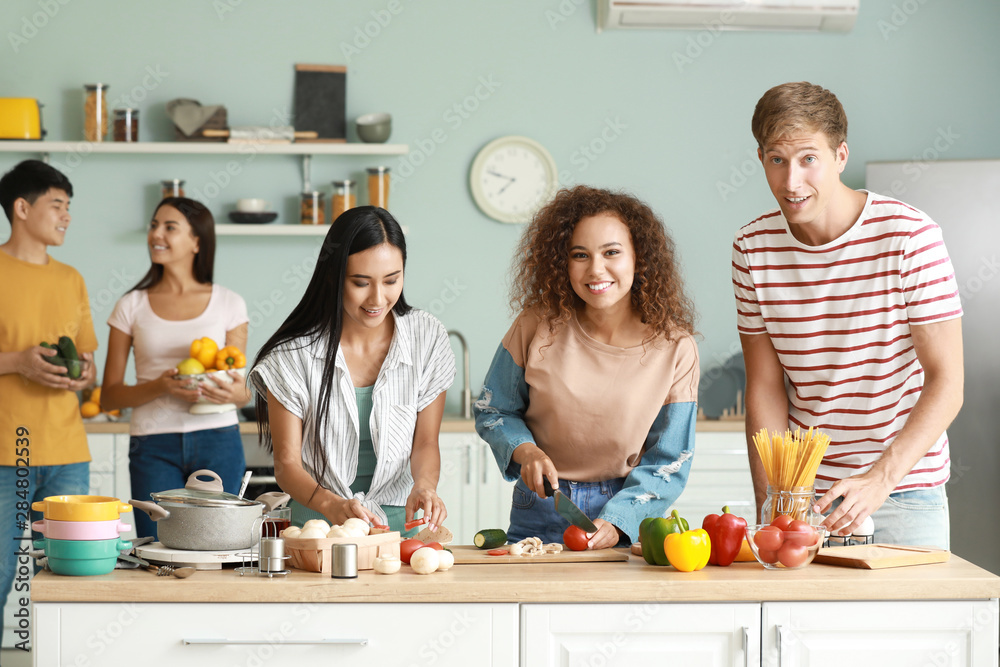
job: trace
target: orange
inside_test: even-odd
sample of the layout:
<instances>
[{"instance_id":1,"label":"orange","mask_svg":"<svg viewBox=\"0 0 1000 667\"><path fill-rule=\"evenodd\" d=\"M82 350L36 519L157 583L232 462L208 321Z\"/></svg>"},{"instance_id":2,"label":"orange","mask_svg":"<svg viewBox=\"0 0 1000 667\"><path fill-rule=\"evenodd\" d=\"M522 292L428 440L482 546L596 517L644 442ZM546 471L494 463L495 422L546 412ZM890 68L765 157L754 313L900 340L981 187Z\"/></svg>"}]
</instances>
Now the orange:
<instances>
[{"instance_id":1,"label":"orange","mask_svg":"<svg viewBox=\"0 0 1000 667\"><path fill-rule=\"evenodd\" d=\"M99 405L100 405L101 388L99 386L92 389L89 396L88 400Z\"/></svg>"},{"instance_id":2,"label":"orange","mask_svg":"<svg viewBox=\"0 0 1000 667\"><path fill-rule=\"evenodd\" d=\"M80 410L82 418L88 418L96 416L101 412L99 405L92 401L87 401L81 404Z\"/></svg>"}]
</instances>

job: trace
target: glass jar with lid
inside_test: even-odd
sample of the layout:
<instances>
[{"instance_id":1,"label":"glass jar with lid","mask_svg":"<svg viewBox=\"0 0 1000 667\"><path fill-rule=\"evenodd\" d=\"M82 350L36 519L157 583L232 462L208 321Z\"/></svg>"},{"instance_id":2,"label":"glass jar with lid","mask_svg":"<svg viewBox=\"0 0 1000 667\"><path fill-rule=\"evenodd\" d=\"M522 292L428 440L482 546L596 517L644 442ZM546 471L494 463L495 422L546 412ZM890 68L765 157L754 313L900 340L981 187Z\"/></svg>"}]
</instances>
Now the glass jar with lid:
<instances>
[{"instance_id":1,"label":"glass jar with lid","mask_svg":"<svg viewBox=\"0 0 1000 667\"><path fill-rule=\"evenodd\" d=\"M791 487L790 489L778 489L768 484L766 498L761 509L761 522L768 524L780 515L788 515L795 519L814 524L821 522L823 517L814 513L812 509L815 499L815 491L814 486Z\"/></svg>"},{"instance_id":2,"label":"glass jar with lid","mask_svg":"<svg viewBox=\"0 0 1000 667\"><path fill-rule=\"evenodd\" d=\"M174 197L185 197L184 186L185 181L180 179L170 179L161 181L161 198Z\"/></svg>"},{"instance_id":3,"label":"glass jar with lid","mask_svg":"<svg viewBox=\"0 0 1000 667\"><path fill-rule=\"evenodd\" d=\"M390 178L389 174L390 168L383 166L367 168L368 178L368 188L369 204L375 206L387 209L388 205Z\"/></svg>"},{"instance_id":4,"label":"glass jar with lid","mask_svg":"<svg viewBox=\"0 0 1000 667\"><path fill-rule=\"evenodd\" d=\"M331 204L331 225L343 213L347 210L356 207L355 181L348 179L332 181L333 189L333 194Z\"/></svg>"},{"instance_id":5,"label":"glass jar with lid","mask_svg":"<svg viewBox=\"0 0 1000 667\"><path fill-rule=\"evenodd\" d=\"M139 129L139 110L132 108L119 108L114 110L112 127L113 139L116 142L137 142Z\"/></svg>"},{"instance_id":6,"label":"glass jar with lid","mask_svg":"<svg viewBox=\"0 0 1000 667\"><path fill-rule=\"evenodd\" d=\"M104 141L108 125L108 113L106 95L109 85L101 83L85 84L84 115L84 137L85 141L98 142Z\"/></svg>"},{"instance_id":7,"label":"glass jar with lid","mask_svg":"<svg viewBox=\"0 0 1000 667\"><path fill-rule=\"evenodd\" d=\"M317 191L309 191L301 193L300 216L300 223L305 224L317 225L325 223L325 193Z\"/></svg>"}]
</instances>

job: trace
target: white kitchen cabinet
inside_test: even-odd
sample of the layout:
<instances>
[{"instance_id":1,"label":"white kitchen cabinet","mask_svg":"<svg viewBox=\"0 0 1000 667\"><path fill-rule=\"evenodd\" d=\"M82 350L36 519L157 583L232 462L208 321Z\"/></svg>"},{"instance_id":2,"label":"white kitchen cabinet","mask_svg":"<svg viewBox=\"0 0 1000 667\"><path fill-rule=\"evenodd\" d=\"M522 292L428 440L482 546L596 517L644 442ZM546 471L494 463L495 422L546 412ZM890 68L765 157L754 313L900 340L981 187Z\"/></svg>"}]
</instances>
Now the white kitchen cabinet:
<instances>
[{"instance_id":1,"label":"white kitchen cabinet","mask_svg":"<svg viewBox=\"0 0 1000 667\"><path fill-rule=\"evenodd\" d=\"M474 433L440 433L441 471L438 493L445 503L448 510L447 527L453 532L455 544L471 544L476 531L486 528L508 528L514 482L507 482L502 478L489 446Z\"/></svg>"},{"instance_id":2,"label":"white kitchen cabinet","mask_svg":"<svg viewBox=\"0 0 1000 667\"><path fill-rule=\"evenodd\" d=\"M760 665L760 605L755 603L701 603L681 604L637 603L633 604L527 604L521 605L521 667L597 665L615 666L655 664L739 667Z\"/></svg>"},{"instance_id":3,"label":"white kitchen cabinet","mask_svg":"<svg viewBox=\"0 0 1000 667\"><path fill-rule=\"evenodd\" d=\"M731 512L746 519L749 524L756 523L756 509L744 434L742 430L729 432L696 432L695 451L687 484L679 499L672 505L695 527L696 522L700 528L702 518L711 513L719 514L724 505L728 505Z\"/></svg>"},{"instance_id":4,"label":"white kitchen cabinet","mask_svg":"<svg viewBox=\"0 0 1000 667\"><path fill-rule=\"evenodd\" d=\"M907 600L903 601L827 602L769 602L762 605L762 663L790 667L830 667L849 664L853 667L902 667L917 666L952 667L995 667L998 663L996 628L998 600L939 601Z\"/></svg>"},{"instance_id":5,"label":"white kitchen cabinet","mask_svg":"<svg viewBox=\"0 0 1000 667\"><path fill-rule=\"evenodd\" d=\"M55 641L40 642L33 647L35 667L128 664L153 661L149 664L217 667L221 665L280 665L335 664L340 667L383 665L431 665L438 667L477 665L505 667L516 664L518 649L518 604L442 604L260 603L250 615L245 604L127 603L75 603L71 604L35 604L35 624L54 629ZM353 584L333 582L330 586L348 586Z\"/></svg>"}]
</instances>

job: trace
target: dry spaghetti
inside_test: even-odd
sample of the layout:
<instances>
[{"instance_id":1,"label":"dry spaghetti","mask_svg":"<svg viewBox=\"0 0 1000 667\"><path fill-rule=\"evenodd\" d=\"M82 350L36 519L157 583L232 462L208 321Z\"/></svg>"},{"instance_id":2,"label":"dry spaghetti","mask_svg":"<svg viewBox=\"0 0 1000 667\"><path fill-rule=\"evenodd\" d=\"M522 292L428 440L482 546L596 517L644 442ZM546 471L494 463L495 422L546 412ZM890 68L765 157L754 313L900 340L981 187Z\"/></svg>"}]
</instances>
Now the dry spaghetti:
<instances>
[{"instance_id":1,"label":"dry spaghetti","mask_svg":"<svg viewBox=\"0 0 1000 667\"><path fill-rule=\"evenodd\" d=\"M811 429L804 435L798 428L794 433L787 429L783 435L776 431L769 434L764 428L752 437L767 475L769 485L776 490L789 490L795 487L812 487L819 466L830 441L829 436Z\"/></svg>"}]
</instances>

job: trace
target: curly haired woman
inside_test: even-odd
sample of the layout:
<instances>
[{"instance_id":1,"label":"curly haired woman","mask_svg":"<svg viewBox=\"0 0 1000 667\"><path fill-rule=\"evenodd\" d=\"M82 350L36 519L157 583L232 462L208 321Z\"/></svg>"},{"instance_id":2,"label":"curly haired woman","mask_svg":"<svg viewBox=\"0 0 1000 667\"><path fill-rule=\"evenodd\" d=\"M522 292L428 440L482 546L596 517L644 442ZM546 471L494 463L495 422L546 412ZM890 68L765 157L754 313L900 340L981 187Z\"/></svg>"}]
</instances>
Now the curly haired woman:
<instances>
[{"instance_id":1,"label":"curly haired woman","mask_svg":"<svg viewBox=\"0 0 1000 667\"><path fill-rule=\"evenodd\" d=\"M636 541L642 518L662 515L679 496L686 483L693 451L699 374L698 352L693 337L693 307L684 293L673 245L661 222L648 206L630 195L582 186L560 191L524 231L515 259L511 306L519 314L497 350L475 407L477 432L490 445L505 479L515 481L508 539L515 541L531 536L558 543L569 524L555 512L553 500L544 496L544 480L562 491L593 520L599 530L587 534L588 548L599 549Z\"/></svg>"}]
</instances>

